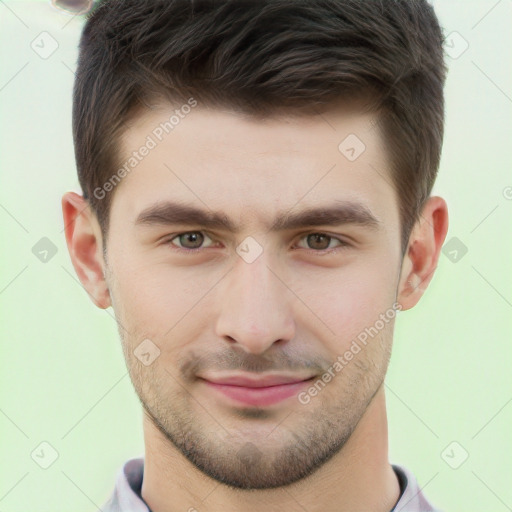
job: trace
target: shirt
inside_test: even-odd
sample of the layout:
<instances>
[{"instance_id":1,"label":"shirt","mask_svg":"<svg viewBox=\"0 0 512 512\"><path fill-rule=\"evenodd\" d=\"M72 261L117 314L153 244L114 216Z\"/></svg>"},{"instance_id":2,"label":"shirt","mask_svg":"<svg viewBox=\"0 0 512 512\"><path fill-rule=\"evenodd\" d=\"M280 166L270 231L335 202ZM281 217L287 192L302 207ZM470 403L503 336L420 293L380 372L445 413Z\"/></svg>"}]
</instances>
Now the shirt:
<instances>
[{"instance_id":1,"label":"shirt","mask_svg":"<svg viewBox=\"0 0 512 512\"><path fill-rule=\"evenodd\" d=\"M135 458L127 461L118 473L113 494L101 509L104 512L151 512L148 506L141 497L141 490L143 478L144 464L144 458ZM406 467L392 463L392 467L398 479L400 487L400 497L394 508L389 512L442 512L430 504L422 492L413 474Z\"/></svg>"}]
</instances>

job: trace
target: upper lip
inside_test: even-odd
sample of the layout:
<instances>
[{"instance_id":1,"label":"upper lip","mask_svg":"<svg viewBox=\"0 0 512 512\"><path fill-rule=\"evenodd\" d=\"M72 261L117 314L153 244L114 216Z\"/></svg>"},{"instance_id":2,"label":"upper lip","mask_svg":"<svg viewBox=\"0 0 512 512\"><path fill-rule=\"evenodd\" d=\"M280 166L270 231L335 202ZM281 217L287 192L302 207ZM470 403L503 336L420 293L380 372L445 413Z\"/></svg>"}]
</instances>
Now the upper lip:
<instances>
[{"instance_id":1,"label":"upper lip","mask_svg":"<svg viewBox=\"0 0 512 512\"><path fill-rule=\"evenodd\" d=\"M252 376L237 374L239 375L223 375L205 374L198 377L211 382L217 384L256 388L261 387L266 387L299 382L310 379L312 375L303 376L279 374Z\"/></svg>"}]
</instances>

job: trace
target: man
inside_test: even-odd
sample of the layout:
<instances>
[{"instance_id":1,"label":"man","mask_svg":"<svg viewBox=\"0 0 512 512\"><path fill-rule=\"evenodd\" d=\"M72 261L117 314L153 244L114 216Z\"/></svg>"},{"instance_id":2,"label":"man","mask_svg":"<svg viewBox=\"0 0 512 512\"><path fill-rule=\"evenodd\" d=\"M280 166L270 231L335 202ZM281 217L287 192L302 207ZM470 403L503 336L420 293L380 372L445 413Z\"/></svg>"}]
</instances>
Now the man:
<instances>
[{"instance_id":1,"label":"man","mask_svg":"<svg viewBox=\"0 0 512 512\"><path fill-rule=\"evenodd\" d=\"M73 126L78 172L83 194L67 193L62 201L67 243L76 273L97 306L115 311L127 367L144 411L145 458L126 462L105 510L171 512L179 511L252 512L267 511L434 511L409 469L389 463L384 385L396 314L416 305L433 276L448 226L446 201L430 195L439 164L444 120L443 89L445 74L441 28L427 1L285 0L105 0L92 11L83 30L74 93Z\"/></svg>"}]
</instances>

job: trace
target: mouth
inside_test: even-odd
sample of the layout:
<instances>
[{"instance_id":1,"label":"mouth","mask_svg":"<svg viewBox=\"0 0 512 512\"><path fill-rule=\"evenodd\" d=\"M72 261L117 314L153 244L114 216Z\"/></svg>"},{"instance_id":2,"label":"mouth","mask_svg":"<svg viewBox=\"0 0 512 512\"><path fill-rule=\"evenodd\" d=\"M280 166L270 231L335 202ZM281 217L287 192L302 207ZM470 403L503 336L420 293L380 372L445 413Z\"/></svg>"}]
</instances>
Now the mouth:
<instances>
[{"instance_id":1,"label":"mouth","mask_svg":"<svg viewBox=\"0 0 512 512\"><path fill-rule=\"evenodd\" d=\"M256 377L242 374L221 376L220 375L209 375L199 376L200 381L204 382L209 389L226 397L231 401L237 403L242 403L246 405L262 407L273 405L295 396L315 378L315 376L272 375L260 376Z\"/></svg>"}]
</instances>

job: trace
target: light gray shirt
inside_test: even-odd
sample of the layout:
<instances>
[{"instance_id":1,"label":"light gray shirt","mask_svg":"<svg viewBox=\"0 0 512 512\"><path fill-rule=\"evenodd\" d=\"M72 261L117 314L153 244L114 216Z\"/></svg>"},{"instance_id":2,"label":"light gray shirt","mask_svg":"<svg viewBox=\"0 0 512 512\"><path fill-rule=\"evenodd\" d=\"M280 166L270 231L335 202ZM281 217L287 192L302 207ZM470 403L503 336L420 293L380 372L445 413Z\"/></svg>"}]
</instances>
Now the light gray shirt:
<instances>
[{"instance_id":1,"label":"light gray shirt","mask_svg":"<svg viewBox=\"0 0 512 512\"><path fill-rule=\"evenodd\" d=\"M100 509L104 512L151 512L148 506L141 497L141 490L143 478L144 464L144 458L135 458L127 461L118 473L114 491L108 502ZM415 477L408 469L403 466L393 464L392 466L397 476L400 486L400 497L394 508L389 512L442 512L429 503L419 487Z\"/></svg>"}]
</instances>

